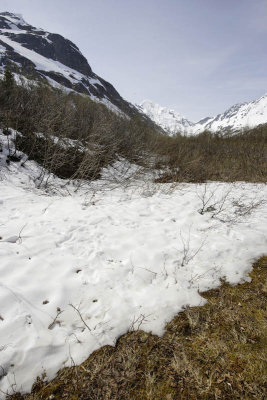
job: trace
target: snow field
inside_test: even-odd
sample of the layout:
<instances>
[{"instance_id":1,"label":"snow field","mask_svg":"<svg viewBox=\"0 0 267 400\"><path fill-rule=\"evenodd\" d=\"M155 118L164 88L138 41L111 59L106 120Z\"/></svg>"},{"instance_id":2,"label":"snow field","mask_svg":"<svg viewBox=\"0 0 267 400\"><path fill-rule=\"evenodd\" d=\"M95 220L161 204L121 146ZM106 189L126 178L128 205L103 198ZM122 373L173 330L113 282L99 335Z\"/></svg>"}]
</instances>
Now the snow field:
<instances>
[{"instance_id":1,"label":"snow field","mask_svg":"<svg viewBox=\"0 0 267 400\"><path fill-rule=\"evenodd\" d=\"M240 184L232 185L229 193L229 184L181 185L169 194L158 192L144 198L145 188L136 190L121 188L85 194L85 190L67 197L49 194L29 187L28 176L17 167L11 167L7 178L0 181L0 330L0 360L0 389L5 393L14 390L29 391L36 377L46 371L48 379L52 378L60 368L84 361L96 349L107 344L113 345L118 337L129 330L139 328L161 335L167 322L178 312L188 305L195 306L205 303L199 292L219 285L222 277L234 284L246 279L252 262L266 251L266 208L262 204L249 215L239 218L233 199L249 204L256 199L266 197L266 185ZM221 201L228 192L226 204L221 213L216 216L214 211L200 213L204 193L214 193L212 202L218 201L217 211Z\"/></svg>"}]
</instances>

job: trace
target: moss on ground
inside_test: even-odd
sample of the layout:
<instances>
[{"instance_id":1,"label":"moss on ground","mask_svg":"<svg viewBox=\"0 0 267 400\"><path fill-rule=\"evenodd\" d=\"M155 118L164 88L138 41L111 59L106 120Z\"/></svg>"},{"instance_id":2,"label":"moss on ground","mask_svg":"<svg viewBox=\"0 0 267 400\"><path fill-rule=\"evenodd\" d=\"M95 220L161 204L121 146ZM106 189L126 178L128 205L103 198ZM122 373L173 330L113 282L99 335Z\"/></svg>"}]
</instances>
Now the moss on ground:
<instances>
[{"instance_id":1,"label":"moss on ground","mask_svg":"<svg viewBox=\"0 0 267 400\"><path fill-rule=\"evenodd\" d=\"M202 307L192 307L179 314L167 325L164 336L160 337L141 331L130 332L122 336L117 342L115 347L106 346L93 353L82 365L62 370L53 381L48 382L38 379L33 387L31 394L10 396L8 400L46 400L50 399L85 400L198 400L224 399L261 400L266 399L267 379L266 363L267 359L267 256L255 263L251 274L252 281L236 286L232 286L225 282L217 289L201 294L209 301Z\"/></svg>"}]
</instances>

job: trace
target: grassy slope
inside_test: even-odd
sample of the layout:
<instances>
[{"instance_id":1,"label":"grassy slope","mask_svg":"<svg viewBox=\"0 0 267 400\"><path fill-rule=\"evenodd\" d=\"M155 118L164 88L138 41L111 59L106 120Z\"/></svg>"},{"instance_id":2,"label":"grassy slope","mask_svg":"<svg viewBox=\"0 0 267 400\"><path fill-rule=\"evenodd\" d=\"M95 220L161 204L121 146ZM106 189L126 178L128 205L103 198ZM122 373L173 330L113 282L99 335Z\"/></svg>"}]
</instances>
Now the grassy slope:
<instances>
[{"instance_id":1,"label":"grassy slope","mask_svg":"<svg viewBox=\"0 0 267 400\"><path fill-rule=\"evenodd\" d=\"M218 289L209 291L202 294L208 301L205 306L189 308L175 317L166 327L166 332L162 338L141 331L129 332L120 338L115 347L106 346L93 353L82 365L62 370L50 384L39 379L34 386L32 393L25 396L13 395L9 399L37 400L41 399L126 400L227 399L258 400L266 398L267 372L266 368L267 354L267 312L266 308L267 286L267 257L263 257L255 264L251 275L252 281L234 287L224 282Z\"/></svg>"}]
</instances>

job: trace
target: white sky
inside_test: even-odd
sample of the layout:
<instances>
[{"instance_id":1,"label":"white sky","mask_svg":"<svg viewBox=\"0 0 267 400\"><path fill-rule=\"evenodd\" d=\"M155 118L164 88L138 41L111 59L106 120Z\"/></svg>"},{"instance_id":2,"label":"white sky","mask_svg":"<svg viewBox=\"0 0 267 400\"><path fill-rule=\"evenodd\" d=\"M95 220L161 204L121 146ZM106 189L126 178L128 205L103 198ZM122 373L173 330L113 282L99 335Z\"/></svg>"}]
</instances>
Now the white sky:
<instances>
[{"instance_id":1,"label":"white sky","mask_svg":"<svg viewBox=\"0 0 267 400\"><path fill-rule=\"evenodd\" d=\"M59 33L73 41L87 58L91 66L96 73L114 85L121 95L129 101L138 103L147 98L162 105L173 108L191 120L196 120L219 113L237 102L250 101L267 93L267 0L120 0L0 0L0 10L22 13L26 21L49 31Z\"/></svg>"}]
</instances>

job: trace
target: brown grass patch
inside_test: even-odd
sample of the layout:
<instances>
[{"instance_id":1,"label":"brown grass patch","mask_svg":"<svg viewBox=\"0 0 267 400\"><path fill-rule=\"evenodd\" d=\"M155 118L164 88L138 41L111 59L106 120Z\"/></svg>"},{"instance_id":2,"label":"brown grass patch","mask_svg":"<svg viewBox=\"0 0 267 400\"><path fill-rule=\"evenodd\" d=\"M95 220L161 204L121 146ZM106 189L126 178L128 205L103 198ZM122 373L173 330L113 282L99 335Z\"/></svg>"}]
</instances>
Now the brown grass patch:
<instances>
[{"instance_id":1,"label":"brown grass patch","mask_svg":"<svg viewBox=\"0 0 267 400\"><path fill-rule=\"evenodd\" d=\"M87 400L176 400L224 399L261 400L266 399L267 372L266 368L267 352L267 314L266 310L267 282L267 257L262 257L254 266L251 276L252 282L233 286L225 282L217 289L202 293L208 301L205 306L189 308L175 317L166 327L166 332L162 338L142 331L127 333L118 340L115 347L106 346L93 353L82 365L61 370L55 379L49 383L38 379L32 389L32 393L24 396L18 394L9 397L9 400L46 400L50 399Z\"/></svg>"}]
</instances>

